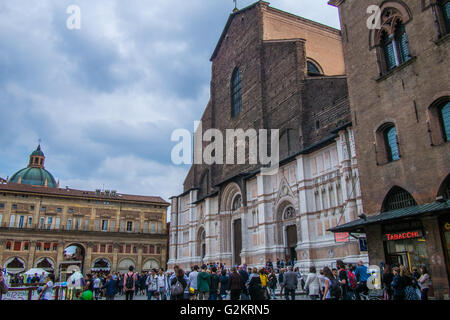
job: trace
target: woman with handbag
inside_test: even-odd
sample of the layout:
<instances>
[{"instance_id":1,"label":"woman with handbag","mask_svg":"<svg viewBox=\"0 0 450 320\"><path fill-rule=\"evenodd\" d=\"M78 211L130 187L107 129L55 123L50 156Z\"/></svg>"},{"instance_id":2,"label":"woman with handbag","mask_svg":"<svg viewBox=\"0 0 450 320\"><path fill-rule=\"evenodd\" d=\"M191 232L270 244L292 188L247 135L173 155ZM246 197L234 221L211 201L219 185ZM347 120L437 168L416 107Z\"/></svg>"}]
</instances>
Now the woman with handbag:
<instances>
[{"instance_id":1,"label":"woman with handbag","mask_svg":"<svg viewBox=\"0 0 450 320\"><path fill-rule=\"evenodd\" d=\"M420 287L421 295L421 300L428 300L428 294L429 288L431 285L431 279L430 275L429 275L426 267L424 266L420 268L421 270L421 275L419 279L418 278L418 283Z\"/></svg>"},{"instance_id":2,"label":"woman with handbag","mask_svg":"<svg viewBox=\"0 0 450 320\"><path fill-rule=\"evenodd\" d=\"M306 282L304 287L311 300L315 300L319 299L320 289L320 283L319 278L316 272L316 268L312 265L310 268L310 273L308 274Z\"/></svg>"}]
</instances>

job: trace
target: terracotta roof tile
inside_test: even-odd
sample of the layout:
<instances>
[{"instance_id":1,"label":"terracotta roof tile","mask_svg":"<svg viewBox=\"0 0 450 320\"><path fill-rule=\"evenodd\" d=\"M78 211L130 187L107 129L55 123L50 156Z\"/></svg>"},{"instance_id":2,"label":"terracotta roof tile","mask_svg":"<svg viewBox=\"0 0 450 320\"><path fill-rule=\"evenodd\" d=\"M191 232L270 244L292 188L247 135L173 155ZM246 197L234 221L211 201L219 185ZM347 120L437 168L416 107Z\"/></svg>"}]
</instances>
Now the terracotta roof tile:
<instances>
[{"instance_id":1,"label":"terracotta roof tile","mask_svg":"<svg viewBox=\"0 0 450 320\"><path fill-rule=\"evenodd\" d=\"M152 196L132 195L126 194L116 193L116 196L108 196L103 193L99 195L94 191L86 191L67 188L52 188L46 187L12 183L6 184L0 184L0 192L5 191L14 191L21 192L36 193L48 195L63 196L67 196L77 198L86 198L106 200L118 200L125 201L140 202L155 203L163 205L168 205L170 204L161 198L162 197Z\"/></svg>"}]
</instances>

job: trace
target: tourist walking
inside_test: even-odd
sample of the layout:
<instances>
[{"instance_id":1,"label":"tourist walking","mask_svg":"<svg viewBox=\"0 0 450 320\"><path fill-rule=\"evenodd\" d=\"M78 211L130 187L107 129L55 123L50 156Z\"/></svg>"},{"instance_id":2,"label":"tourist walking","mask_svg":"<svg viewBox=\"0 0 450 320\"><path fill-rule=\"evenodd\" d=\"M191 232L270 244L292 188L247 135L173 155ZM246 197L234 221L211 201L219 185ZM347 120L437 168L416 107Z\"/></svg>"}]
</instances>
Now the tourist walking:
<instances>
[{"instance_id":1,"label":"tourist walking","mask_svg":"<svg viewBox=\"0 0 450 320\"><path fill-rule=\"evenodd\" d=\"M154 297L155 292L158 291L158 280L156 276L155 270L153 269L147 276L145 285L147 286L147 300L155 300Z\"/></svg>"},{"instance_id":2,"label":"tourist walking","mask_svg":"<svg viewBox=\"0 0 450 320\"><path fill-rule=\"evenodd\" d=\"M40 293L38 300L52 300L53 298L53 294L54 278L54 274L48 274L45 280L45 284Z\"/></svg>"},{"instance_id":3,"label":"tourist walking","mask_svg":"<svg viewBox=\"0 0 450 320\"><path fill-rule=\"evenodd\" d=\"M230 300L240 300L240 296L242 288L241 277L237 272L236 268L234 266L231 270L231 274L230 275L228 284L228 288L230 291Z\"/></svg>"},{"instance_id":4,"label":"tourist walking","mask_svg":"<svg viewBox=\"0 0 450 320\"><path fill-rule=\"evenodd\" d=\"M391 270L391 269L390 265L386 265L384 271L382 275L382 282L384 289L384 296L385 300L392 300L393 296L393 292L392 283L394 279L394 276Z\"/></svg>"},{"instance_id":5,"label":"tourist walking","mask_svg":"<svg viewBox=\"0 0 450 320\"><path fill-rule=\"evenodd\" d=\"M184 300L184 293L185 289L189 286L185 278L185 274L183 270L183 269L177 267L176 271L170 281L170 292L171 300Z\"/></svg>"},{"instance_id":6,"label":"tourist walking","mask_svg":"<svg viewBox=\"0 0 450 320\"><path fill-rule=\"evenodd\" d=\"M264 300L264 296L263 289L261 285L261 279L259 274L258 273L257 268L253 268L251 273L249 277L249 285L248 283L249 292L251 300Z\"/></svg>"},{"instance_id":7,"label":"tourist walking","mask_svg":"<svg viewBox=\"0 0 450 320\"><path fill-rule=\"evenodd\" d=\"M209 300L209 296L211 284L211 276L207 271L207 267L204 263L201 268L201 272L197 274L198 297L198 300Z\"/></svg>"},{"instance_id":8,"label":"tourist walking","mask_svg":"<svg viewBox=\"0 0 450 320\"><path fill-rule=\"evenodd\" d=\"M219 278L219 299L222 300L226 300L228 294L227 293L229 278L226 271L222 269L221 274Z\"/></svg>"},{"instance_id":9,"label":"tourist walking","mask_svg":"<svg viewBox=\"0 0 450 320\"><path fill-rule=\"evenodd\" d=\"M116 288L117 282L113 278L111 275L108 275L105 283L102 288L103 289L105 290L105 296L106 300L114 300L115 296L117 292L117 286Z\"/></svg>"},{"instance_id":10,"label":"tourist walking","mask_svg":"<svg viewBox=\"0 0 450 320\"><path fill-rule=\"evenodd\" d=\"M277 276L273 268L268 278L269 285L268 286L271 292L271 298L273 299L277 299L276 296L276 291L278 283Z\"/></svg>"},{"instance_id":11,"label":"tourist walking","mask_svg":"<svg viewBox=\"0 0 450 320\"><path fill-rule=\"evenodd\" d=\"M305 283L305 290L310 298L311 300L315 300L319 299L320 289L320 283L319 278L316 272L316 268L313 266L311 266Z\"/></svg>"},{"instance_id":12,"label":"tourist walking","mask_svg":"<svg viewBox=\"0 0 450 320\"><path fill-rule=\"evenodd\" d=\"M135 286L137 279L136 273L133 271L135 267L131 266L130 266L128 272L124 275L123 284L126 300L133 300L133 296L135 291Z\"/></svg>"},{"instance_id":13,"label":"tourist walking","mask_svg":"<svg viewBox=\"0 0 450 320\"><path fill-rule=\"evenodd\" d=\"M217 269L214 265L211 270L212 271L211 276L210 291L209 296L209 300L218 300L219 290L219 277Z\"/></svg>"},{"instance_id":14,"label":"tourist walking","mask_svg":"<svg viewBox=\"0 0 450 320\"><path fill-rule=\"evenodd\" d=\"M160 300L166 300L167 298L167 278L165 274L164 275L164 271L161 267L157 276L158 285L158 289L160 297Z\"/></svg>"},{"instance_id":15,"label":"tourist walking","mask_svg":"<svg viewBox=\"0 0 450 320\"><path fill-rule=\"evenodd\" d=\"M289 265L289 271L284 274L284 278L285 296L286 300L289 300L289 295L291 299L291 300L295 300L295 292L298 285L298 281L297 274L293 271L293 267Z\"/></svg>"},{"instance_id":16,"label":"tourist walking","mask_svg":"<svg viewBox=\"0 0 450 320\"><path fill-rule=\"evenodd\" d=\"M196 300L198 292L198 270L199 268L196 264L193 268L193 271L189 273L189 287L190 285L189 291L191 287L194 291L191 297L192 300Z\"/></svg>"}]
</instances>

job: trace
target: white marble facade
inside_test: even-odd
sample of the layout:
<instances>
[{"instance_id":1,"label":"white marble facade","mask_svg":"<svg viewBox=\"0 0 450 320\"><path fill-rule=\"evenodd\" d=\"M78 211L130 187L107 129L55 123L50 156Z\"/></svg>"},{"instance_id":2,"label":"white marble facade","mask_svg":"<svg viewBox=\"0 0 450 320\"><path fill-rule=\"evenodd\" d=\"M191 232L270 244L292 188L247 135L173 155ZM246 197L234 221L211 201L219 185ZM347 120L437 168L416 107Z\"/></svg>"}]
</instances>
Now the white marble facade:
<instances>
[{"instance_id":1,"label":"white marble facade","mask_svg":"<svg viewBox=\"0 0 450 320\"><path fill-rule=\"evenodd\" d=\"M276 258L285 259L289 250L287 230L291 226L295 226L296 234L296 245L297 265L304 273L312 264L317 267L334 266L337 258L354 263L360 260L367 261L367 254L359 251L358 241L350 236L350 242L336 243L334 234L326 229L357 219L362 209L354 140L352 127L348 127L338 132L338 137L330 144L309 154L302 154L280 168L277 174L270 176L257 175L245 181L247 206L243 206L242 193L237 183L231 182L218 193L197 203L197 190L193 190L172 199L171 216L169 270L176 264L186 268L205 262L225 262L227 266L236 264L235 242L240 238L234 234L234 220L241 219L242 250L240 254L241 262L251 266L263 266L268 258L275 262ZM221 207L219 213L219 194Z\"/></svg>"}]
</instances>

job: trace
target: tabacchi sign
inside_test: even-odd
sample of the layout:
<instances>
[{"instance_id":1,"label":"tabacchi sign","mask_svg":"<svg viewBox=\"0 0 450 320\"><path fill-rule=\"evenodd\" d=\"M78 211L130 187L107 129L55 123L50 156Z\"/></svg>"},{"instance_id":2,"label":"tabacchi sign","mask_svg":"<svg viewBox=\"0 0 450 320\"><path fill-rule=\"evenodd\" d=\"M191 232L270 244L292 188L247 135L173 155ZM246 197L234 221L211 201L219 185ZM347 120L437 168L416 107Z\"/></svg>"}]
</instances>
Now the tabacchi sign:
<instances>
[{"instance_id":1,"label":"tabacchi sign","mask_svg":"<svg viewBox=\"0 0 450 320\"><path fill-rule=\"evenodd\" d=\"M389 233L384 235L384 240L387 241L391 241L408 239L419 238L423 236L423 235L422 231L418 230L414 231L411 231L395 233Z\"/></svg>"}]
</instances>

